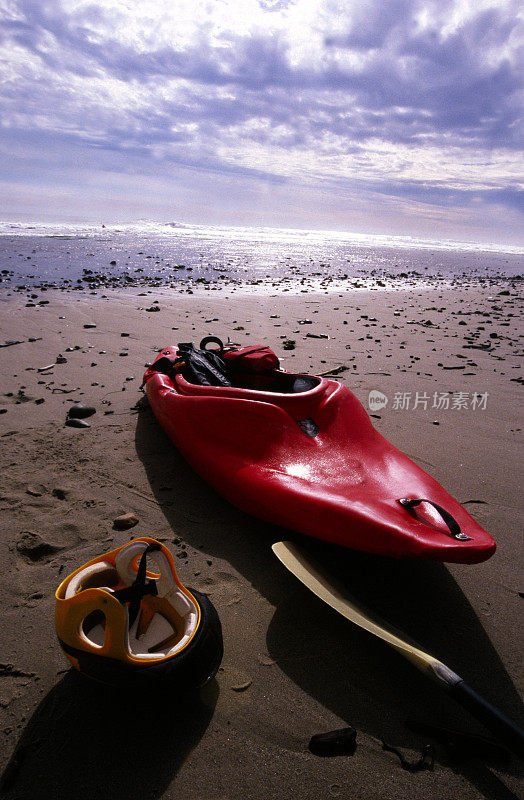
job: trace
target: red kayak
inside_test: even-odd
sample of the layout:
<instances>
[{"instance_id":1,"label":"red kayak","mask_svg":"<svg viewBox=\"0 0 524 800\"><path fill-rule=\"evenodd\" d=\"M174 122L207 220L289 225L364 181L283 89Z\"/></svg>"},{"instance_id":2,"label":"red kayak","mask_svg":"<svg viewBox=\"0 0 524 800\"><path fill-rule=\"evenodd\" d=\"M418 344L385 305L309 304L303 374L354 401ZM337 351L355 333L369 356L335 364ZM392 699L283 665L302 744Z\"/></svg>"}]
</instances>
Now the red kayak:
<instances>
[{"instance_id":1,"label":"red kayak","mask_svg":"<svg viewBox=\"0 0 524 800\"><path fill-rule=\"evenodd\" d=\"M497 548L493 539L437 482L375 430L363 406L346 386L325 378L289 373L278 368L278 358L266 347L197 350L191 345L182 344L165 348L143 376L149 402L160 424L195 471L235 506L262 519L349 548L392 557L408 557L450 562L473 563L485 561ZM208 373L198 356L211 353ZM208 336L201 345L220 341Z\"/></svg>"}]
</instances>

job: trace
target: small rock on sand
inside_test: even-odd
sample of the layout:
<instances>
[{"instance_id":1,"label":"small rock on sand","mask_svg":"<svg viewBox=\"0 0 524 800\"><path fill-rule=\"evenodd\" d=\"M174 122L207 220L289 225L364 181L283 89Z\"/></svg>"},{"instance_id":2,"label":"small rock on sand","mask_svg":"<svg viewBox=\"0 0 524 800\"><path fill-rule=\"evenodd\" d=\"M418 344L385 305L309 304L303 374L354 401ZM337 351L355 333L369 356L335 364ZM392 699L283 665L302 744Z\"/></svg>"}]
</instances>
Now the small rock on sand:
<instances>
[{"instance_id":1,"label":"small rock on sand","mask_svg":"<svg viewBox=\"0 0 524 800\"><path fill-rule=\"evenodd\" d=\"M90 406L86 406L80 403L71 406L68 410L68 414L67 414L69 418L82 419L89 417L96 413L96 409Z\"/></svg>"},{"instance_id":2,"label":"small rock on sand","mask_svg":"<svg viewBox=\"0 0 524 800\"><path fill-rule=\"evenodd\" d=\"M27 486L26 491L27 494L34 497L41 497L43 493L43 491L36 487L31 486Z\"/></svg>"},{"instance_id":3,"label":"small rock on sand","mask_svg":"<svg viewBox=\"0 0 524 800\"><path fill-rule=\"evenodd\" d=\"M117 530L126 530L131 528L138 524L139 520L137 516L133 512L128 512L114 519L113 524L113 528Z\"/></svg>"},{"instance_id":4,"label":"small rock on sand","mask_svg":"<svg viewBox=\"0 0 524 800\"><path fill-rule=\"evenodd\" d=\"M82 419L68 417L66 420L65 425L70 427L79 428L89 428L91 427L89 423Z\"/></svg>"},{"instance_id":5,"label":"small rock on sand","mask_svg":"<svg viewBox=\"0 0 524 800\"><path fill-rule=\"evenodd\" d=\"M234 683L236 684L230 686L231 690L237 692L242 692L246 690L250 687L252 683L252 682L251 678L247 680L240 683Z\"/></svg>"}]
</instances>

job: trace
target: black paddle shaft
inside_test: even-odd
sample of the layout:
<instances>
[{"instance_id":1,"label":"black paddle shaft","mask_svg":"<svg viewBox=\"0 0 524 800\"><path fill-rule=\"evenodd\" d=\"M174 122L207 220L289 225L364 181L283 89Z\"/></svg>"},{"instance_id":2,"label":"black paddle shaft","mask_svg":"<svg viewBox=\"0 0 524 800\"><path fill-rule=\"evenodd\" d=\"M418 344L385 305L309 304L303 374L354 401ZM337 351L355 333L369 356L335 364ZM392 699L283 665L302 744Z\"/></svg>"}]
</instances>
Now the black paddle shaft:
<instances>
[{"instance_id":1,"label":"black paddle shaft","mask_svg":"<svg viewBox=\"0 0 524 800\"><path fill-rule=\"evenodd\" d=\"M515 723L479 695L464 681L461 680L451 686L449 690L450 695L475 717L518 757L524 760L524 731Z\"/></svg>"}]
</instances>

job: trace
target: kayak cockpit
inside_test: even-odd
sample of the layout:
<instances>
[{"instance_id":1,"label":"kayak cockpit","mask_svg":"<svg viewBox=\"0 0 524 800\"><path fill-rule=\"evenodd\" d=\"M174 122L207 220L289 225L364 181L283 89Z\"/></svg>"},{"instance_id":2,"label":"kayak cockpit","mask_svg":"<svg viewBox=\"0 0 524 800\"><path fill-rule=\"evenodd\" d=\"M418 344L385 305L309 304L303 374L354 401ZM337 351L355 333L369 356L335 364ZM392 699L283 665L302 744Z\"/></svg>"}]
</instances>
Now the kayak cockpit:
<instances>
[{"instance_id":1,"label":"kayak cockpit","mask_svg":"<svg viewBox=\"0 0 524 800\"><path fill-rule=\"evenodd\" d=\"M181 379L185 386L185 393L189 393L189 386L196 390L201 387L229 388L267 392L275 394L292 395L310 392L322 384L322 378L306 374L289 372L281 370L279 360L272 350L266 347L242 348L233 347L226 349L222 346L220 350L197 349L190 343L182 343L175 347L171 346L164 349L154 363L148 369L144 377L144 385L154 373L165 374L175 386ZM221 341L212 337L206 337L215 341Z\"/></svg>"}]
</instances>

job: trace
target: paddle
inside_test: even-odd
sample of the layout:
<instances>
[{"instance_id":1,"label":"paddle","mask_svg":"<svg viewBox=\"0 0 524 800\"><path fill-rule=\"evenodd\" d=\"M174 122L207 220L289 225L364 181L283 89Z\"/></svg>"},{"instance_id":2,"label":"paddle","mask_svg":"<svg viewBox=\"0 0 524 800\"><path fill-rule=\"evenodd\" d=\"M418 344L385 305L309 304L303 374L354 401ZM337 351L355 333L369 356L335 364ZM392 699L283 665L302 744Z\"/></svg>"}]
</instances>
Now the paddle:
<instances>
[{"instance_id":1,"label":"paddle","mask_svg":"<svg viewBox=\"0 0 524 800\"><path fill-rule=\"evenodd\" d=\"M410 661L421 671L439 684L513 752L520 758L524 758L524 731L479 695L458 675L436 658L404 640L403 635L376 618L363 607L343 594L328 576L323 574L321 566L317 564L295 544L290 542L277 542L271 548L283 564L308 588L321 599L347 619L385 641Z\"/></svg>"}]
</instances>

